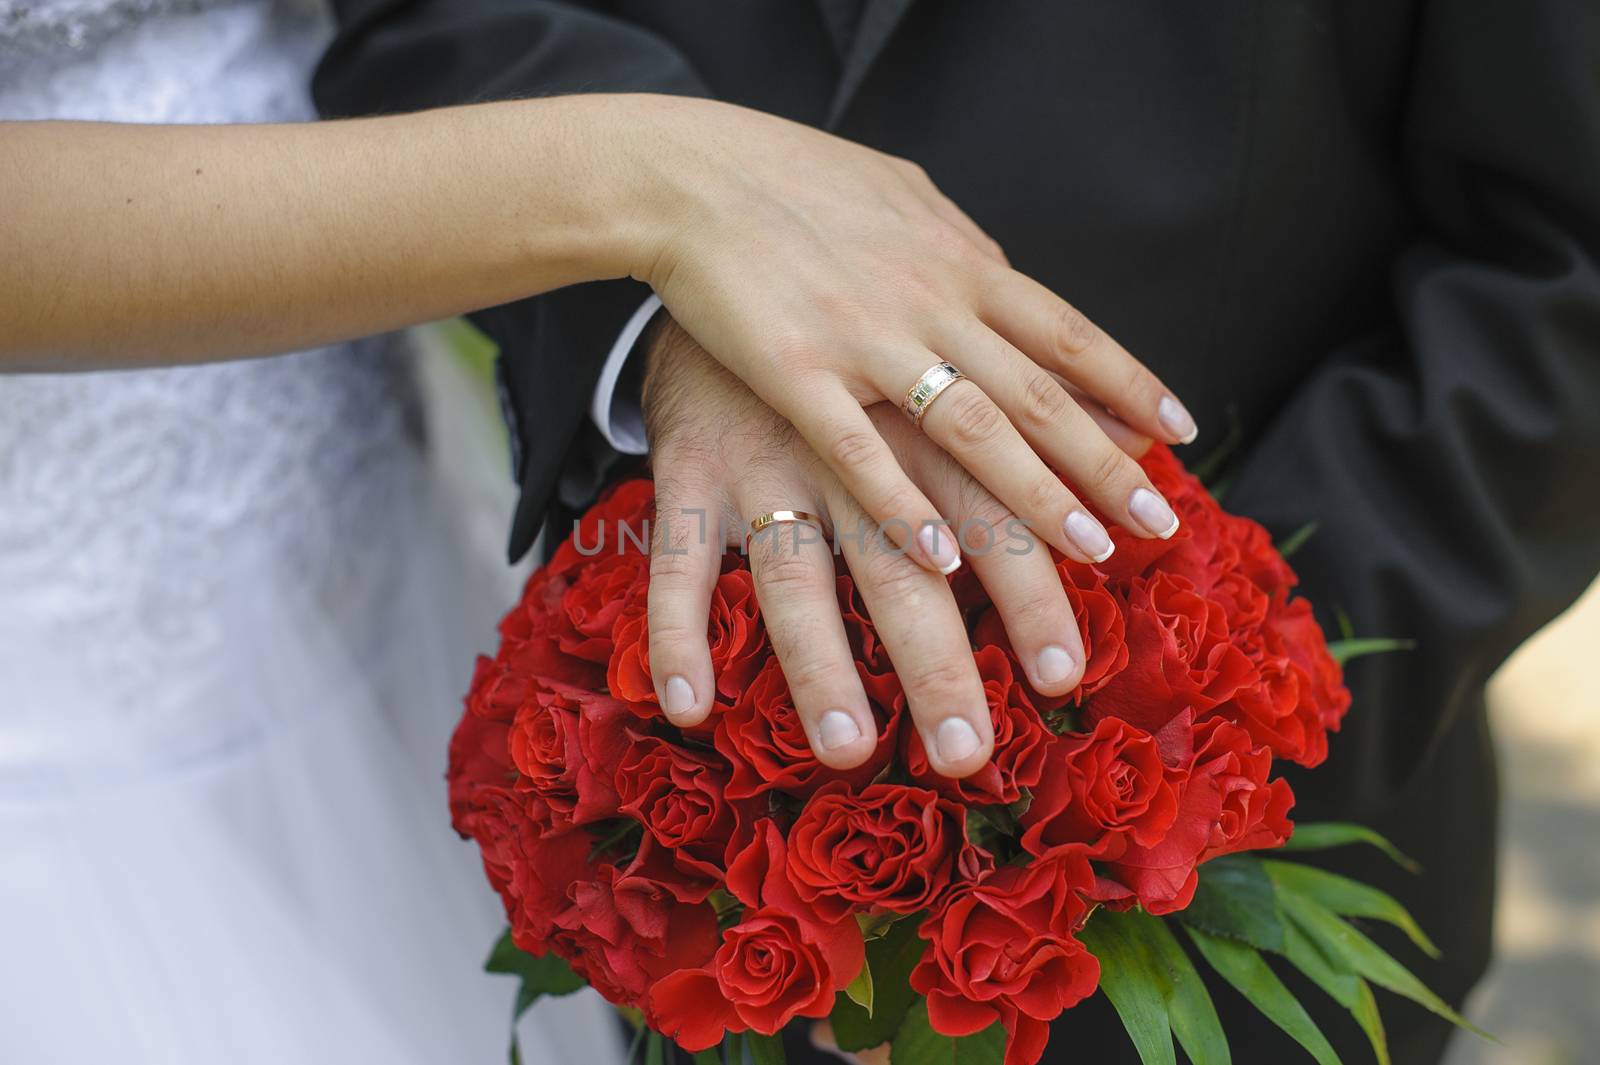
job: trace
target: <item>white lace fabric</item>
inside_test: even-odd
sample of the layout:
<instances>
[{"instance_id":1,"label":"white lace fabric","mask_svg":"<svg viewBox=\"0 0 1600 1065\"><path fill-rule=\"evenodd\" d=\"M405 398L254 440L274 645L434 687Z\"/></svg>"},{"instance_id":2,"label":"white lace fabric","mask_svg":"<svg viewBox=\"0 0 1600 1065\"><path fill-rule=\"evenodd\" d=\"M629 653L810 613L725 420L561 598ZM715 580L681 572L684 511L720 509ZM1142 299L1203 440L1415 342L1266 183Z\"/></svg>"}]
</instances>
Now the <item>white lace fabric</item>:
<instances>
[{"instance_id":1,"label":"white lace fabric","mask_svg":"<svg viewBox=\"0 0 1600 1065\"><path fill-rule=\"evenodd\" d=\"M6 767L85 757L102 740L106 757L150 763L151 752L192 755L236 740L249 693L229 692L230 666L240 654L238 587L305 603L345 639L353 665L382 673L383 605L398 525L416 506L420 466L407 364L381 340L282 358L211 366L81 375L0 376L0 794L6 790ZM316 6L289 0L0 0L0 119L62 118L158 122L273 121L309 118L308 74L329 29Z\"/></svg>"}]
</instances>

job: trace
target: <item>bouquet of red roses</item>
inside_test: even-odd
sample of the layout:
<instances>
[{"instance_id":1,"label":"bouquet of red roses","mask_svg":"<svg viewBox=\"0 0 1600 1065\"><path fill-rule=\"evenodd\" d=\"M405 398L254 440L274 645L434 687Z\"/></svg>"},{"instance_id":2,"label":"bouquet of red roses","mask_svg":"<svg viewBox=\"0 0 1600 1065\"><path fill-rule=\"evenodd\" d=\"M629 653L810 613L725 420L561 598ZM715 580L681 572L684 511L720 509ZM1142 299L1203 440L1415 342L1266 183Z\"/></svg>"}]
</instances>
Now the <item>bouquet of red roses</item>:
<instances>
[{"instance_id":1,"label":"bouquet of red roses","mask_svg":"<svg viewBox=\"0 0 1600 1065\"><path fill-rule=\"evenodd\" d=\"M1261 954L1281 954L1351 1009L1385 1057L1369 982L1395 990L1450 1016L1449 1009L1344 917L1389 920L1432 947L1388 895L1311 867L1247 854L1290 842L1292 790L1275 772L1280 760L1317 766L1350 703L1339 656L1384 646L1372 640L1328 645L1285 560L1261 526L1230 514L1159 445L1142 463L1183 521L1169 541L1114 535L1116 552L1100 566L1058 559L1057 569L1082 630L1087 672L1071 697L1047 698L1030 689L982 588L963 570L953 580L989 700L995 738L993 763L965 780L932 772L899 685L847 573L837 575L839 603L880 728L876 756L853 771L830 770L814 758L765 635L744 558L728 554L713 599L710 640L719 696L712 716L692 730L672 727L655 706L645 633L651 483L621 483L588 513L502 622L499 654L480 661L450 753L450 799L456 829L475 840L511 924L489 967L523 976L519 1005L587 983L631 1014L658 1061L668 1038L703 1061L783 1060L776 1034L794 1018L827 1018L845 1051L891 1042L895 1062L1038 1062L1053 1019L1100 988L1112 1000L1145 1062L1173 1062L1173 1035L1199 1065L1228 1061L1227 1041L1190 954L1202 958L1324 1063L1338 1058ZM1351 825L1303 826L1295 842L1312 847L1376 838Z\"/></svg>"}]
</instances>

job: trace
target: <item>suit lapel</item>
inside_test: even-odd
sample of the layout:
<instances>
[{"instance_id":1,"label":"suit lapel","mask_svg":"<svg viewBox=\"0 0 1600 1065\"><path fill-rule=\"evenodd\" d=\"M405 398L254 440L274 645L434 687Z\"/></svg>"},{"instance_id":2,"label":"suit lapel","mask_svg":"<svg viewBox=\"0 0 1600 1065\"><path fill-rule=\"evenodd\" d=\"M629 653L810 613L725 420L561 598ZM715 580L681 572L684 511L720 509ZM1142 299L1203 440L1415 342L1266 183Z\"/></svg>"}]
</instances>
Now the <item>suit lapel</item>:
<instances>
[{"instance_id":1,"label":"suit lapel","mask_svg":"<svg viewBox=\"0 0 1600 1065\"><path fill-rule=\"evenodd\" d=\"M913 0L865 0L859 24L841 64L841 75L828 110L826 128L834 128L855 96L871 67L894 32Z\"/></svg>"}]
</instances>

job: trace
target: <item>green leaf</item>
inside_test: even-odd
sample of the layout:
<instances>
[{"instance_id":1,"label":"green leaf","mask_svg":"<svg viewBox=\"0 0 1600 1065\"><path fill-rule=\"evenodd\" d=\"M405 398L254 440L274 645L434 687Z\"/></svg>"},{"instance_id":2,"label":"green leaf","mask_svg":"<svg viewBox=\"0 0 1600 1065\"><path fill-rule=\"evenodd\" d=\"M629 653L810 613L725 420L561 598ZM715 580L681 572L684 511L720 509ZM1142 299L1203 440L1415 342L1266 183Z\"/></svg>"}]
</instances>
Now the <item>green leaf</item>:
<instances>
[{"instance_id":1,"label":"green leaf","mask_svg":"<svg viewBox=\"0 0 1600 1065\"><path fill-rule=\"evenodd\" d=\"M1319 523L1313 520L1306 523L1279 542L1276 546L1281 557L1287 559L1297 552L1318 531Z\"/></svg>"},{"instance_id":2,"label":"green leaf","mask_svg":"<svg viewBox=\"0 0 1600 1065\"><path fill-rule=\"evenodd\" d=\"M1325 957L1379 986L1408 998L1460 1027L1492 1040L1491 1036L1469 1023L1402 965L1363 934L1330 910L1310 898L1288 890L1279 890L1279 903L1284 912L1314 942Z\"/></svg>"},{"instance_id":3,"label":"green leaf","mask_svg":"<svg viewBox=\"0 0 1600 1065\"><path fill-rule=\"evenodd\" d=\"M564 960L552 953L537 958L515 946L509 928L496 943L485 963L485 970L491 973L514 975L521 978L513 1009L508 1057L512 1065L523 1065L516 1029L517 1020L543 995L559 996L571 993L587 985L585 980L573 972Z\"/></svg>"},{"instance_id":4,"label":"green leaf","mask_svg":"<svg viewBox=\"0 0 1600 1065\"><path fill-rule=\"evenodd\" d=\"M1375 654L1414 649L1417 644L1412 639L1372 637L1335 640L1328 643L1328 651L1336 661L1342 665L1353 659Z\"/></svg>"},{"instance_id":5,"label":"green leaf","mask_svg":"<svg viewBox=\"0 0 1600 1065\"><path fill-rule=\"evenodd\" d=\"M1390 895L1374 887L1328 871L1298 863L1268 860L1262 863L1272 882L1280 888L1309 897L1335 913L1348 917L1368 918L1384 921L1400 929L1422 950L1434 959L1440 957L1440 952L1405 908Z\"/></svg>"},{"instance_id":6,"label":"green leaf","mask_svg":"<svg viewBox=\"0 0 1600 1065\"><path fill-rule=\"evenodd\" d=\"M874 996L873 978L869 958L864 958L861 970L857 975L844 989L843 993L853 1002L864 1010L870 1019L873 1012Z\"/></svg>"},{"instance_id":7,"label":"green leaf","mask_svg":"<svg viewBox=\"0 0 1600 1065\"><path fill-rule=\"evenodd\" d=\"M692 1058L693 1065L723 1065L723 1057L717 1049L707 1049L694 1054Z\"/></svg>"},{"instance_id":8,"label":"green leaf","mask_svg":"<svg viewBox=\"0 0 1600 1065\"><path fill-rule=\"evenodd\" d=\"M865 1008L846 995L839 996L830 1015L835 1038L843 1051L854 1051L874 1047L893 1039L917 997L910 985L910 974L924 953L926 945L916 932L921 919L908 918L891 924L881 937L866 943L866 955L873 986L871 1008Z\"/></svg>"},{"instance_id":9,"label":"green leaf","mask_svg":"<svg viewBox=\"0 0 1600 1065\"><path fill-rule=\"evenodd\" d=\"M1096 940L1120 958L1116 963L1103 957L1101 985L1127 1025L1124 1003L1142 1032L1130 1032L1143 1057L1147 1049L1161 1061L1171 1054L1171 1039L1165 1037L1167 1028L1175 1035L1194 1065L1230 1065L1231 1057L1224 1033L1205 985L1165 921L1142 912L1098 911L1086 930L1097 928L1085 942L1096 955ZM1157 998L1157 1007L1148 1000L1152 991Z\"/></svg>"},{"instance_id":10,"label":"green leaf","mask_svg":"<svg viewBox=\"0 0 1600 1065\"><path fill-rule=\"evenodd\" d=\"M1191 940L1204 958L1221 976L1264 1015L1307 1050L1319 1065L1342 1065L1338 1056L1304 1008L1273 971L1255 948L1245 943L1214 935L1191 926L1185 928Z\"/></svg>"},{"instance_id":11,"label":"green leaf","mask_svg":"<svg viewBox=\"0 0 1600 1065\"><path fill-rule=\"evenodd\" d=\"M886 911L874 914L865 914L859 913L854 916L861 931L864 941L869 942L885 935L894 924L903 919L901 915Z\"/></svg>"},{"instance_id":12,"label":"green leaf","mask_svg":"<svg viewBox=\"0 0 1600 1065\"><path fill-rule=\"evenodd\" d=\"M518 997L517 1017L542 995L563 996L586 986L584 979L573 972L564 960L552 953L537 958L514 945L509 929L496 944L485 964L485 970L491 973L515 975L521 978L522 984Z\"/></svg>"},{"instance_id":13,"label":"green leaf","mask_svg":"<svg viewBox=\"0 0 1600 1065\"><path fill-rule=\"evenodd\" d=\"M1111 911L1101 908L1083 928L1079 938L1101 963L1100 990L1106 994L1122 1021L1144 1065L1175 1065L1176 1059L1164 983L1158 975L1157 964L1139 935L1137 920L1141 915Z\"/></svg>"},{"instance_id":14,"label":"green leaf","mask_svg":"<svg viewBox=\"0 0 1600 1065\"><path fill-rule=\"evenodd\" d=\"M1208 862L1200 867L1197 887L1191 905L1177 915L1183 923L1211 934L1238 940L1264 950L1281 951L1283 947L1283 923L1277 911L1274 887L1259 859L1248 855L1232 855Z\"/></svg>"},{"instance_id":15,"label":"green leaf","mask_svg":"<svg viewBox=\"0 0 1600 1065\"><path fill-rule=\"evenodd\" d=\"M1142 924L1149 938L1149 943L1168 981L1167 1010L1172 1030L1193 1065L1231 1065L1231 1055L1228 1043L1210 995L1197 971L1166 922L1156 917L1142 915Z\"/></svg>"},{"instance_id":16,"label":"green leaf","mask_svg":"<svg viewBox=\"0 0 1600 1065\"><path fill-rule=\"evenodd\" d=\"M1298 824L1289 840L1277 850L1284 852L1313 851L1360 843L1375 846L1403 868L1414 874L1421 873L1421 866L1404 854L1384 837L1370 829L1356 824L1332 822Z\"/></svg>"},{"instance_id":17,"label":"green leaf","mask_svg":"<svg viewBox=\"0 0 1600 1065\"><path fill-rule=\"evenodd\" d=\"M777 1035L763 1035L753 1031L744 1034L744 1042L750 1059L753 1065L786 1065L786 1056L781 1036Z\"/></svg>"},{"instance_id":18,"label":"green leaf","mask_svg":"<svg viewBox=\"0 0 1600 1065\"><path fill-rule=\"evenodd\" d=\"M652 1032L647 1036L645 1065L664 1065L665 1059L665 1039L660 1033Z\"/></svg>"},{"instance_id":19,"label":"green leaf","mask_svg":"<svg viewBox=\"0 0 1600 1065\"><path fill-rule=\"evenodd\" d=\"M1321 948L1308 937L1291 917L1286 924L1285 955L1297 968L1343 1006L1350 1011L1367 1035L1380 1065L1390 1065L1385 1034L1370 989L1360 977L1349 971L1340 960L1326 956Z\"/></svg>"},{"instance_id":20,"label":"green leaf","mask_svg":"<svg viewBox=\"0 0 1600 1065\"><path fill-rule=\"evenodd\" d=\"M1337 627L1341 637L1347 640L1355 637L1355 630L1347 612L1340 606L1335 604L1332 609Z\"/></svg>"},{"instance_id":21,"label":"green leaf","mask_svg":"<svg viewBox=\"0 0 1600 1065\"><path fill-rule=\"evenodd\" d=\"M982 1031L966 1037L945 1036L933 1030L928 1019L926 1000L919 997L905 1017L904 1021L894 1036L891 1048L891 1065L1003 1065L1007 1035L998 1020Z\"/></svg>"},{"instance_id":22,"label":"green leaf","mask_svg":"<svg viewBox=\"0 0 1600 1065\"><path fill-rule=\"evenodd\" d=\"M1379 1065L1391 1065L1386 1034L1374 995L1369 985L1365 981L1357 980L1358 996L1356 1005L1351 1011L1367 1036L1372 1046Z\"/></svg>"},{"instance_id":23,"label":"green leaf","mask_svg":"<svg viewBox=\"0 0 1600 1065\"><path fill-rule=\"evenodd\" d=\"M1304 974L1341 1005L1348 1009L1355 1009L1359 998L1359 977L1347 969L1336 959L1329 959L1313 940L1306 935L1298 925L1291 920L1286 926L1284 956Z\"/></svg>"},{"instance_id":24,"label":"green leaf","mask_svg":"<svg viewBox=\"0 0 1600 1065\"><path fill-rule=\"evenodd\" d=\"M1228 429L1222 441L1197 462L1188 465L1189 471L1206 486L1213 496L1220 499L1222 490L1214 481L1225 465L1229 462L1243 442L1244 432L1237 405L1232 403L1227 407Z\"/></svg>"}]
</instances>

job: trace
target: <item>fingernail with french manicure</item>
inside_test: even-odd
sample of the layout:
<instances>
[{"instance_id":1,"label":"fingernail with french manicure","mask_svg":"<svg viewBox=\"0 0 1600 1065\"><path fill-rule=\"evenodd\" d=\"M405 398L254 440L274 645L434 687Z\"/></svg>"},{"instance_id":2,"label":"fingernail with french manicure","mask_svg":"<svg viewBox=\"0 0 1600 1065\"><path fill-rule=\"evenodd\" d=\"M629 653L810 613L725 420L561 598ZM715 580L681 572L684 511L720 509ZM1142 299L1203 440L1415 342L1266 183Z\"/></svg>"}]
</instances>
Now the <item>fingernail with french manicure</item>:
<instances>
[{"instance_id":1,"label":"fingernail with french manicure","mask_svg":"<svg viewBox=\"0 0 1600 1065\"><path fill-rule=\"evenodd\" d=\"M1179 526L1179 520L1165 500L1150 489L1141 487L1134 490L1129 499L1129 509L1133 516L1148 533L1162 539L1170 538Z\"/></svg>"},{"instance_id":2,"label":"fingernail with french manicure","mask_svg":"<svg viewBox=\"0 0 1600 1065\"><path fill-rule=\"evenodd\" d=\"M932 560L942 574L949 575L961 566L961 559L958 546L954 538L947 529L939 525L929 524L922 527L917 534L919 545L928 558Z\"/></svg>"},{"instance_id":3,"label":"fingernail with french manicure","mask_svg":"<svg viewBox=\"0 0 1600 1065\"><path fill-rule=\"evenodd\" d=\"M956 763L964 760L980 747L981 743L973 727L962 718L954 717L947 719L938 726L936 737L937 748L941 759L947 763Z\"/></svg>"},{"instance_id":4,"label":"fingernail with french manicure","mask_svg":"<svg viewBox=\"0 0 1600 1065\"><path fill-rule=\"evenodd\" d=\"M1184 406L1173 397L1163 396L1158 403L1158 419L1163 427L1180 443L1185 444L1191 443L1198 436L1198 428L1193 418Z\"/></svg>"},{"instance_id":5,"label":"fingernail with french manicure","mask_svg":"<svg viewBox=\"0 0 1600 1065\"><path fill-rule=\"evenodd\" d=\"M1063 530L1069 541L1095 563L1103 562L1113 553L1114 547L1108 533L1100 522L1084 511L1076 510L1067 515L1063 522Z\"/></svg>"},{"instance_id":6,"label":"fingernail with french manicure","mask_svg":"<svg viewBox=\"0 0 1600 1065\"><path fill-rule=\"evenodd\" d=\"M847 713L839 710L830 710L823 714L818 725L818 733L824 748L828 750L836 750L852 744L862 736L862 731L853 717Z\"/></svg>"}]
</instances>

